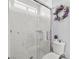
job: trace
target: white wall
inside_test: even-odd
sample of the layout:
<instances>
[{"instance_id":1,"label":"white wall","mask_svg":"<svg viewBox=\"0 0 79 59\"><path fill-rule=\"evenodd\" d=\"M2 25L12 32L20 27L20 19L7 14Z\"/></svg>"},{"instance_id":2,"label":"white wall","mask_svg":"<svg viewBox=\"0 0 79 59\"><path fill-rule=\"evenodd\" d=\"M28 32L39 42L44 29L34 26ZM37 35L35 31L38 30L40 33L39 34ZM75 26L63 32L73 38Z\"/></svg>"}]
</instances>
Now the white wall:
<instances>
[{"instance_id":1,"label":"white wall","mask_svg":"<svg viewBox=\"0 0 79 59\"><path fill-rule=\"evenodd\" d=\"M67 18L62 21L58 22L59 21L54 21L53 24L54 36L55 34L58 35L59 39L64 40L66 42L66 46L65 53L66 57L69 59L70 55L70 16L67 17ZM53 8L55 8L60 5L62 4L65 5L69 6L69 0L53 0Z\"/></svg>"}]
</instances>

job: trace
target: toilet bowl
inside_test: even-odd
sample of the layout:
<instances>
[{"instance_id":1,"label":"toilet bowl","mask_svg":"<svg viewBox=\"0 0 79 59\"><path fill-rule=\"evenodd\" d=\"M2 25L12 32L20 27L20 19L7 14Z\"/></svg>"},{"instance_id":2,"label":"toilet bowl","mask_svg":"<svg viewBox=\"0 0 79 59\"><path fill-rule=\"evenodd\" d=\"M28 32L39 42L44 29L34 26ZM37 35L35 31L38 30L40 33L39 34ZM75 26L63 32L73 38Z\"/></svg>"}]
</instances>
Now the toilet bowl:
<instances>
[{"instance_id":1,"label":"toilet bowl","mask_svg":"<svg viewBox=\"0 0 79 59\"><path fill-rule=\"evenodd\" d=\"M64 54L65 42L57 40L54 40L52 45L53 49L53 52L47 53L49 54L44 55L42 59L59 59L63 58L64 59L64 57L62 55Z\"/></svg>"},{"instance_id":2,"label":"toilet bowl","mask_svg":"<svg viewBox=\"0 0 79 59\"><path fill-rule=\"evenodd\" d=\"M56 54L52 52L51 52L47 54L41 59L59 59L60 55Z\"/></svg>"}]
</instances>

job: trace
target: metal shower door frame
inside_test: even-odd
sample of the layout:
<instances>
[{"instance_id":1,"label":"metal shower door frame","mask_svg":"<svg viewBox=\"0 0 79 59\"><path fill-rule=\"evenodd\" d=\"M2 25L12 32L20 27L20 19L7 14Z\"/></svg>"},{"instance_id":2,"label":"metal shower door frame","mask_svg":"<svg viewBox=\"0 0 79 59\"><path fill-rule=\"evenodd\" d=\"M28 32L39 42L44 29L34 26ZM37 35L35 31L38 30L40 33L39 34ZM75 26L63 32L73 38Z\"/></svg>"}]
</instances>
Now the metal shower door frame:
<instances>
[{"instance_id":1,"label":"metal shower door frame","mask_svg":"<svg viewBox=\"0 0 79 59\"><path fill-rule=\"evenodd\" d=\"M47 8L50 10L50 52L53 51L52 45L52 41L53 37L52 38L53 34L52 35L53 32L53 27L52 29L53 25L52 27L53 21L53 10L52 9L54 8L51 8L42 2L37 0L32 0L34 1Z\"/></svg>"}]
</instances>

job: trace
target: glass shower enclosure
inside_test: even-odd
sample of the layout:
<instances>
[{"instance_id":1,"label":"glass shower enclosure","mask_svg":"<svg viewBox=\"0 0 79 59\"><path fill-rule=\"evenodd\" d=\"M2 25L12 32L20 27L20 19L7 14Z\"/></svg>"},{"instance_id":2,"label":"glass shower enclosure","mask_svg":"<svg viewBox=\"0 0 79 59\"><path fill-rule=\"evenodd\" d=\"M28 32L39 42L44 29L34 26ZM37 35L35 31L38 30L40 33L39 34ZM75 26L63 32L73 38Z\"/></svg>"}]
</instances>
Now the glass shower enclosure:
<instances>
[{"instance_id":1,"label":"glass shower enclosure","mask_svg":"<svg viewBox=\"0 0 79 59\"><path fill-rule=\"evenodd\" d=\"M7 56L11 59L42 59L42 57L46 54L50 52L50 19L51 15L50 14L50 10L47 8L43 6L32 0L9 0L9 31L8 29L9 35L9 56ZM45 1L42 2L48 3L53 0L47 1L49 0L45 0Z\"/></svg>"}]
</instances>

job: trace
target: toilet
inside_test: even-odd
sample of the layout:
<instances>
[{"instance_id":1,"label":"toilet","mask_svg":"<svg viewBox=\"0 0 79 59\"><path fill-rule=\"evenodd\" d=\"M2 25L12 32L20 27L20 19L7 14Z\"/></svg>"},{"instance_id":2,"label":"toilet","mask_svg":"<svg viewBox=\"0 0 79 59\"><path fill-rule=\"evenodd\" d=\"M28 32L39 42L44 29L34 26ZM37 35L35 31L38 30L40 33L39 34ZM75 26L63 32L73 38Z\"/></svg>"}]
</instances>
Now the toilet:
<instances>
[{"instance_id":1,"label":"toilet","mask_svg":"<svg viewBox=\"0 0 79 59\"><path fill-rule=\"evenodd\" d=\"M65 59L65 57L61 56L64 54L65 46L65 42L60 40L55 40L52 42L53 52L47 53L49 54L44 55L42 59L62 59L60 58Z\"/></svg>"}]
</instances>

